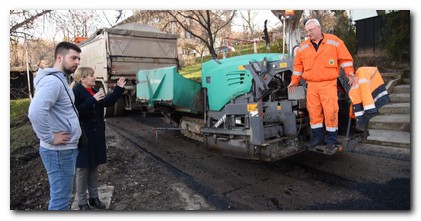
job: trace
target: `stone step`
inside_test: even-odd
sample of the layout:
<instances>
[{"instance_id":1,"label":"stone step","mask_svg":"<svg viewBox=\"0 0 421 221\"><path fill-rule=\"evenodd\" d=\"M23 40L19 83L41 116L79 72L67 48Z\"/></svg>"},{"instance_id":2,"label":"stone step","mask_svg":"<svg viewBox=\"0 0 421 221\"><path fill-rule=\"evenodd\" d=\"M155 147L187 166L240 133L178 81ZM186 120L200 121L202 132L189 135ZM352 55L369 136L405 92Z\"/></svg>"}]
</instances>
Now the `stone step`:
<instances>
[{"instance_id":1,"label":"stone step","mask_svg":"<svg viewBox=\"0 0 421 221\"><path fill-rule=\"evenodd\" d=\"M368 127L370 129L393 130L398 131L403 131L410 132L410 115L408 114L391 114L389 115L377 115L370 119Z\"/></svg>"},{"instance_id":2,"label":"stone step","mask_svg":"<svg viewBox=\"0 0 421 221\"><path fill-rule=\"evenodd\" d=\"M369 135L364 143L367 143L379 145L395 147L410 148L411 142L411 136L410 132L403 131L389 130L369 129Z\"/></svg>"},{"instance_id":3,"label":"stone step","mask_svg":"<svg viewBox=\"0 0 421 221\"><path fill-rule=\"evenodd\" d=\"M380 114L384 115L387 114L410 114L410 103L390 103L385 105L378 110Z\"/></svg>"},{"instance_id":4,"label":"stone step","mask_svg":"<svg viewBox=\"0 0 421 221\"><path fill-rule=\"evenodd\" d=\"M403 78L402 81L406 84L411 84L411 78Z\"/></svg>"},{"instance_id":5,"label":"stone step","mask_svg":"<svg viewBox=\"0 0 421 221\"><path fill-rule=\"evenodd\" d=\"M390 98L392 103L405 103L410 102L410 94L408 93L391 93L393 94L389 94Z\"/></svg>"},{"instance_id":6,"label":"stone step","mask_svg":"<svg viewBox=\"0 0 421 221\"><path fill-rule=\"evenodd\" d=\"M408 93L412 92L410 91L411 89L409 84L400 84L402 85L398 85L394 87L393 92L394 93Z\"/></svg>"},{"instance_id":7,"label":"stone step","mask_svg":"<svg viewBox=\"0 0 421 221\"><path fill-rule=\"evenodd\" d=\"M402 77L405 78L410 78L411 76L411 70L408 66L408 68L403 69L402 73Z\"/></svg>"},{"instance_id":8,"label":"stone step","mask_svg":"<svg viewBox=\"0 0 421 221\"><path fill-rule=\"evenodd\" d=\"M395 72L383 72L385 73L380 73L383 78L392 78L396 79L402 74Z\"/></svg>"},{"instance_id":9,"label":"stone step","mask_svg":"<svg viewBox=\"0 0 421 221\"><path fill-rule=\"evenodd\" d=\"M386 73L381 73L381 75L383 79L386 84L392 80L395 80L401 78L401 74L400 73L390 72L384 72Z\"/></svg>"},{"instance_id":10,"label":"stone step","mask_svg":"<svg viewBox=\"0 0 421 221\"><path fill-rule=\"evenodd\" d=\"M98 194L100 201L104 203L106 205L106 209L109 209L114 190L114 186L110 186L102 185L98 187ZM79 210L77 197L74 197L74 201L71 204L71 210Z\"/></svg>"}]
</instances>

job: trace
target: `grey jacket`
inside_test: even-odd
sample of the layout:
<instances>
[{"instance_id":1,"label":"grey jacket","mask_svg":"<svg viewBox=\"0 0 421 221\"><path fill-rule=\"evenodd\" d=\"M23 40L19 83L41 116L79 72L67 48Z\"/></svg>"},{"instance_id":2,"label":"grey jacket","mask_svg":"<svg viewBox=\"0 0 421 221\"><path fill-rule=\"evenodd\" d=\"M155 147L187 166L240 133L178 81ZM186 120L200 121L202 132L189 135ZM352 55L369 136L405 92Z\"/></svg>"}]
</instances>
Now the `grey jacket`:
<instances>
[{"instance_id":1,"label":"grey jacket","mask_svg":"<svg viewBox=\"0 0 421 221\"><path fill-rule=\"evenodd\" d=\"M52 68L47 68L45 69L39 69L34 81L35 94L30 104L28 116L32 124L32 126L37 136L40 140L40 146L52 150L59 150L76 149L81 133L78 117L73 108L68 95L65 90L69 93L74 104L74 96L73 92L69 87L64 74L59 70ZM71 138L65 145L52 145L54 139L53 132L67 132ZM59 78L48 74L53 72L57 72L53 74L59 77ZM65 88L60 81L60 80L65 84Z\"/></svg>"}]
</instances>

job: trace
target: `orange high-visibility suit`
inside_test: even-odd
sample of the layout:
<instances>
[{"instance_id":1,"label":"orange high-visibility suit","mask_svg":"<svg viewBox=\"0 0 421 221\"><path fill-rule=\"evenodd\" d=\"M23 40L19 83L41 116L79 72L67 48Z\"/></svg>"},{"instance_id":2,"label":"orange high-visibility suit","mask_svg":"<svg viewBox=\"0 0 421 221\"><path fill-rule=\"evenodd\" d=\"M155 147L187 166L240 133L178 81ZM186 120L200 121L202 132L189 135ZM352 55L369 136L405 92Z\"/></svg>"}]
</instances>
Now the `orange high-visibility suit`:
<instances>
[{"instance_id":1,"label":"orange high-visibility suit","mask_svg":"<svg viewBox=\"0 0 421 221\"><path fill-rule=\"evenodd\" d=\"M385 87L383 79L378 70L377 67L359 67L356 72L356 76L359 82L350 88L349 92L349 96L351 100L352 104L352 111L356 119L359 126L364 130L368 121L377 111L381 107L390 102L390 98Z\"/></svg>"},{"instance_id":2,"label":"orange high-visibility suit","mask_svg":"<svg viewBox=\"0 0 421 221\"><path fill-rule=\"evenodd\" d=\"M294 86L298 84L301 77L308 82L307 93L307 107L310 117L310 123L314 140L321 142L324 140L323 125L324 121L328 135L326 140L327 144L336 144L336 140L338 127L338 112L337 79L342 68L347 76L354 72L353 63L353 59L343 41L334 35L323 33L324 37L316 52L314 47L309 39L300 44L294 59L294 69L291 81Z\"/></svg>"}]
</instances>

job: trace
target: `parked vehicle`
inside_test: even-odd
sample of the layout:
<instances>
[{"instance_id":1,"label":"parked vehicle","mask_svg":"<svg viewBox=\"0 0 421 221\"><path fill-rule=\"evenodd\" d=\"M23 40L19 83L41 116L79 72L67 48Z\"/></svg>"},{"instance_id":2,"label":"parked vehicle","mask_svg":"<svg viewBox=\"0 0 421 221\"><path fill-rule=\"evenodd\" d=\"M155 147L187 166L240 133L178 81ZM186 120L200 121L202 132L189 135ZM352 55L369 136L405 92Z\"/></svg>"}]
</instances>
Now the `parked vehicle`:
<instances>
[{"instance_id":1,"label":"parked vehicle","mask_svg":"<svg viewBox=\"0 0 421 221\"><path fill-rule=\"evenodd\" d=\"M121 114L124 109L129 110L137 109L141 108L136 101L136 73L140 70L151 69L178 65L177 50L177 35L165 33L151 27L136 23L130 23L111 28L104 28L99 30L89 38L78 44L82 50L80 66L88 66L94 68L96 77L97 87L102 87L106 93L111 92L116 85L116 81L122 76L127 78L126 91L123 97L112 107L106 108L106 116L115 116Z\"/></svg>"},{"instance_id":2,"label":"parked vehicle","mask_svg":"<svg viewBox=\"0 0 421 221\"><path fill-rule=\"evenodd\" d=\"M231 52L235 52L235 48L231 46L222 46L220 47L215 49L216 53L222 53L226 52L224 53Z\"/></svg>"},{"instance_id":3,"label":"parked vehicle","mask_svg":"<svg viewBox=\"0 0 421 221\"><path fill-rule=\"evenodd\" d=\"M238 56L219 60L210 60L202 65L202 80L201 84L185 78L178 73L176 67L159 68L139 71L137 75L137 99L150 110L161 112L170 122L180 129L182 134L190 138L203 142L208 149L227 155L235 157L261 161L271 162L308 150L330 155L347 147L352 142L360 142L367 135L348 133L356 127L349 119L349 101L346 96L340 96L340 118L345 119L344 123L339 125L339 131L347 132L343 146L339 146L334 150L327 150L323 146L313 149L307 148L305 144L311 137L308 112L306 108L306 96L304 86L298 86L293 93L288 93L287 87L290 83L293 70L293 59L285 59L285 54L271 54L254 54Z\"/></svg>"}]
</instances>

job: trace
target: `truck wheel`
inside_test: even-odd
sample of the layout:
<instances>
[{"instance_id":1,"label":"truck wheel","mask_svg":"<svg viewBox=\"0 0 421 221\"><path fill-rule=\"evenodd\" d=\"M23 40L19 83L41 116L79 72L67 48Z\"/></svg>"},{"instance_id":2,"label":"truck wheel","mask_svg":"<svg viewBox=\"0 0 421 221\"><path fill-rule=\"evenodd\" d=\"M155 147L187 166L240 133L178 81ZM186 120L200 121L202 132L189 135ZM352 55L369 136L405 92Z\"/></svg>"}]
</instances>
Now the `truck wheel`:
<instances>
[{"instance_id":1,"label":"truck wheel","mask_svg":"<svg viewBox=\"0 0 421 221\"><path fill-rule=\"evenodd\" d=\"M123 96L121 97L120 97L116 103L112 106L104 108L105 109L104 111L105 117L114 117L122 115L125 109L124 110L125 104L125 97Z\"/></svg>"},{"instance_id":2,"label":"truck wheel","mask_svg":"<svg viewBox=\"0 0 421 221\"><path fill-rule=\"evenodd\" d=\"M118 101L114 104L114 116L120 116L124 113L125 109L125 96L121 96Z\"/></svg>"}]
</instances>

